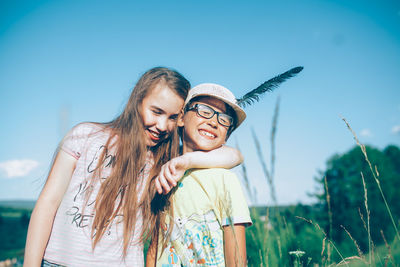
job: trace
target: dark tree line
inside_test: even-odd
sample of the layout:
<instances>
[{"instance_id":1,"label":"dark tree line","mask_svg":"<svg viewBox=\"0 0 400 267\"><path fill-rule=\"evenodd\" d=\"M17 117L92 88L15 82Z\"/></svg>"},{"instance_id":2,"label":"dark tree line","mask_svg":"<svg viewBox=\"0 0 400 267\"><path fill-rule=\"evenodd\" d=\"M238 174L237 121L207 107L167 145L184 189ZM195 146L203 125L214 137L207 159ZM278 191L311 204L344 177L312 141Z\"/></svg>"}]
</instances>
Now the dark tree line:
<instances>
[{"instance_id":1,"label":"dark tree line","mask_svg":"<svg viewBox=\"0 0 400 267\"><path fill-rule=\"evenodd\" d=\"M320 203L324 211L321 219L324 223L324 227L329 236L336 242L340 243L344 241L349 241L350 238L343 228L346 228L351 235L357 242L363 251L368 251L368 234L366 227L368 220L365 204L364 188L361 173L362 172L364 177L367 193L367 203L370 214L370 228L372 241L377 245L383 243L383 239L381 233L381 229L389 242L395 238L395 233L393 225L383 201L381 194L367 162L359 147L355 147L343 155L335 155L328 160L326 171L322 172L317 180L323 189L321 194L317 195ZM367 146L366 151L373 168L376 168L379 174L378 179L391 211L396 224L399 228L400 212L400 148L391 144L382 150ZM327 195L329 192L332 224L330 228ZM325 176L326 178L328 193L325 184Z\"/></svg>"}]
</instances>

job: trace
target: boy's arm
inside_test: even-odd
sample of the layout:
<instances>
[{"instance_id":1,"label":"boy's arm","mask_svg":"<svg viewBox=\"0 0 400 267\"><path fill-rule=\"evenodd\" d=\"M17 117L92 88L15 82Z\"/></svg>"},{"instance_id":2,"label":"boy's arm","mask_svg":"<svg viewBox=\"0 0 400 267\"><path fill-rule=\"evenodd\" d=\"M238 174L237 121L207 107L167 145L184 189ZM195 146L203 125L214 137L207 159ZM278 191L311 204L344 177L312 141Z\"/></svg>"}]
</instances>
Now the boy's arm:
<instances>
[{"instance_id":1,"label":"boy's arm","mask_svg":"<svg viewBox=\"0 0 400 267\"><path fill-rule=\"evenodd\" d=\"M243 162L243 157L239 150L226 146L221 146L221 147L208 152L200 151L189 152L172 159L162 166L160 173L155 182L156 189L159 194L167 194L177 183L184 174L186 170L194 168L232 168Z\"/></svg>"},{"instance_id":2,"label":"boy's arm","mask_svg":"<svg viewBox=\"0 0 400 267\"><path fill-rule=\"evenodd\" d=\"M244 224L237 224L233 225L228 225L223 227L224 237L224 251L225 263L227 267L238 266L247 266L246 245L245 228Z\"/></svg>"},{"instance_id":3,"label":"boy's arm","mask_svg":"<svg viewBox=\"0 0 400 267\"><path fill-rule=\"evenodd\" d=\"M156 260L157 250L158 242L159 241L155 240L153 241L152 241L148 249L146 257L146 267L155 267L156 265Z\"/></svg>"},{"instance_id":4,"label":"boy's arm","mask_svg":"<svg viewBox=\"0 0 400 267\"><path fill-rule=\"evenodd\" d=\"M54 219L57 210L66 190L67 190L77 159L62 150L60 150L57 155L48 177L45 185L37 201L30 220L29 225L25 249L24 262L24 266L40 266L42 261L43 255L49 239Z\"/></svg>"}]
</instances>

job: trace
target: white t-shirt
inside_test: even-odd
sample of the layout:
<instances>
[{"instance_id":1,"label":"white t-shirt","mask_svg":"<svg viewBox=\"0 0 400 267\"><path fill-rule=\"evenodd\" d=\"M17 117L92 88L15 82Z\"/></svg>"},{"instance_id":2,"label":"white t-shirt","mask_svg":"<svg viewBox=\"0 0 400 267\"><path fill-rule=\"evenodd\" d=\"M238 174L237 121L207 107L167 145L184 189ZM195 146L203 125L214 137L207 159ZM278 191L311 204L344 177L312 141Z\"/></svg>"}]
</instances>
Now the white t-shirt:
<instances>
[{"instance_id":1,"label":"white t-shirt","mask_svg":"<svg viewBox=\"0 0 400 267\"><path fill-rule=\"evenodd\" d=\"M91 123L82 123L73 128L64 139L61 149L77 159L76 167L73 173L70 183L56 214L50 238L45 252L44 259L50 262L67 266L144 266L143 251L143 245L140 241L140 234L142 230L142 215L139 209L136 218L135 231L127 255L123 259L123 227L122 216L117 216L93 250L91 237L92 223L94 216L94 203L102 180L106 179L110 175L115 157L115 149L105 151L106 155L102 171L102 177L94 183L94 189L84 209L86 191L92 178L92 174L97 166L98 159L105 148L106 143L109 137L109 131L98 125ZM143 192L143 188L152 166L152 159L148 153L145 166L142 171L137 188L138 200Z\"/></svg>"}]
</instances>

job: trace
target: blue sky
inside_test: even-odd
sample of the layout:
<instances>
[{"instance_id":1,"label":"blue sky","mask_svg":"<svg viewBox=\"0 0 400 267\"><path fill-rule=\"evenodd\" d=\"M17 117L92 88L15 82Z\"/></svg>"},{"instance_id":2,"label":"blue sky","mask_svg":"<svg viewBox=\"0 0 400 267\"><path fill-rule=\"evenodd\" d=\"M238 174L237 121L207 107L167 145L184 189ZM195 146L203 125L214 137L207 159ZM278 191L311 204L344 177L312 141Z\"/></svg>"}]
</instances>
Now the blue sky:
<instances>
[{"instance_id":1,"label":"blue sky","mask_svg":"<svg viewBox=\"0 0 400 267\"><path fill-rule=\"evenodd\" d=\"M65 132L74 125L83 121L110 121L121 111L132 87L143 72L154 66L167 66L178 70L195 85L204 82L212 82L224 85L240 96L277 74L299 65L306 67L302 73L288 81L272 94L267 95L257 104L246 109L248 118L229 140L228 144L234 147L236 139L241 147L252 184L257 188L258 203L270 203L269 190L257 158L251 135L251 127L256 131L267 159L269 154L269 139L272 114L278 95L281 103L276 143L277 155L275 183L279 204L314 201L306 194L316 192L315 176L324 169L326 160L335 153L343 153L355 144L351 134L346 128L340 116L346 117L363 142L382 149L389 144L400 145L400 3L395 1L151 1L138 3L131 1L1 1L0 5L0 121L2 128L0 135L0 199L36 199L44 182L55 148ZM240 168L234 170L240 175Z\"/></svg>"}]
</instances>

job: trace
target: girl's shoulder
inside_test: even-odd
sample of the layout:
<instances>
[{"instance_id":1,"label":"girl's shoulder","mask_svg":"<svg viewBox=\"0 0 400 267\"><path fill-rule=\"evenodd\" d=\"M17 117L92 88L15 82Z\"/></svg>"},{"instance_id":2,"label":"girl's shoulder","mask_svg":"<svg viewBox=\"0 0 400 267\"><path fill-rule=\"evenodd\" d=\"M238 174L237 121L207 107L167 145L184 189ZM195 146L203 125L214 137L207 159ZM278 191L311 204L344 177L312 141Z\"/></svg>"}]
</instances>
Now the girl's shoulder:
<instances>
[{"instance_id":1,"label":"girl's shoulder","mask_svg":"<svg viewBox=\"0 0 400 267\"><path fill-rule=\"evenodd\" d=\"M70 132L72 133L89 134L93 132L101 131L105 131L106 130L106 126L100 123L88 122L83 122L76 125L72 128Z\"/></svg>"},{"instance_id":2,"label":"girl's shoulder","mask_svg":"<svg viewBox=\"0 0 400 267\"><path fill-rule=\"evenodd\" d=\"M227 169L221 168L210 168L206 169L197 169L188 171L182 179L182 183L199 184L203 187L208 188L224 188L238 181L237 175L232 171Z\"/></svg>"},{"instance_id":3,"label":"girl's shoulder","mask_svg":"<svg viewBox=\"0 0 400 267\"><path fill-rule=\"evenodd\" d=\"M72 128L65 136L60 144L60 148L69 153L73 155L74 157L79 158L83 151L85 151L85 147L87 147L91 144L97 143L101 144L106 143L110 135L109 133L110 131L106 126L101 124L88 122L84 122L77 125Z\"/></svg>"},{"instance_id":4,"label":"girl's shoulder","mask_svg":"<svg viewBox=\"0 0 400 267\"><path fill-rule=\"evenodd\" d=\"M95 136L101 135L101 136L105 135L109 135L110 131L110 130L107 126L100 123L87 122L83 122L76 125L68 132L64 138L65 139L73 138L86 139Z\"/></svg>"},{"instance_id":5,"label":"girl's shoulder","mask_svg":"<svg viewBox=\"0 0 400 267\"><path fill-rule=\"evenodd\" d=\"M203 177L209 177L213 178L218 177L235 176L235 174L232 170L223 168L205 168L203 169L195 169L188 172L189 176L190 174Z\"/></svg>"}]
</instances>

